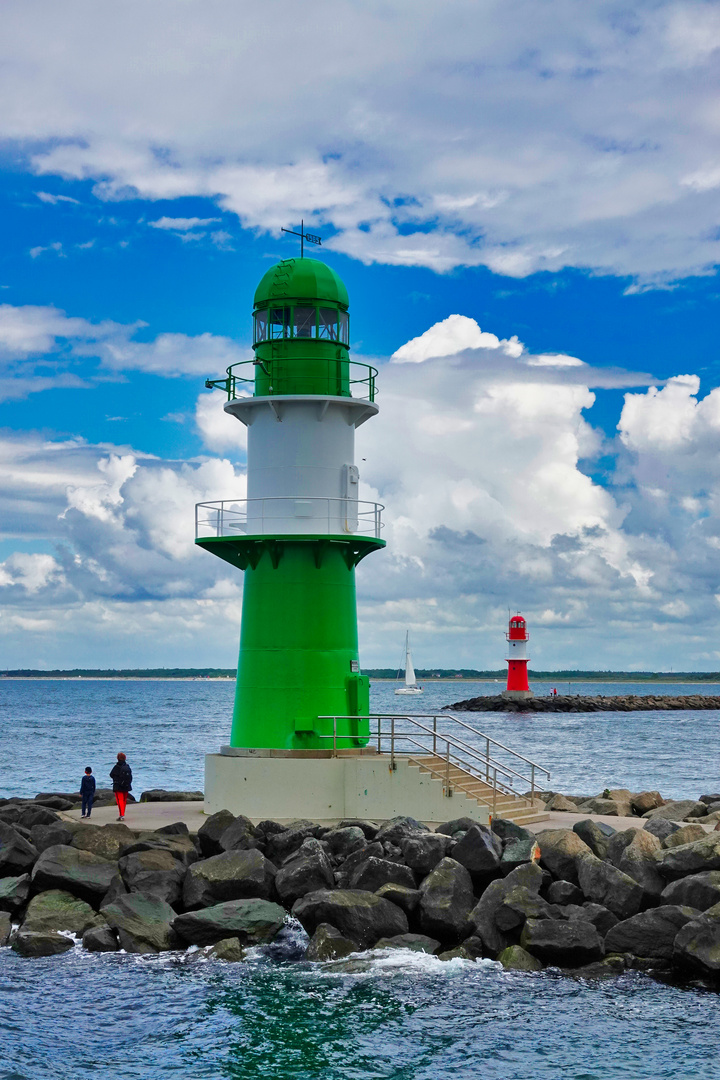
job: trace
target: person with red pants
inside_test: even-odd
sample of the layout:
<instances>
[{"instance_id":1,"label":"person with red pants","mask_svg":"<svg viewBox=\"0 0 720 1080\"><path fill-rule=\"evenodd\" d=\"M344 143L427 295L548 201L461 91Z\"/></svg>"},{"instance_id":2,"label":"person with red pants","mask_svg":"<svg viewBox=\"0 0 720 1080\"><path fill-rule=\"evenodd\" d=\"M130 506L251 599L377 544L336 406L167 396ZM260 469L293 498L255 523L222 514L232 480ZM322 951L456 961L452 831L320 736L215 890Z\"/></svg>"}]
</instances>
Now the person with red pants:
<instances>
[{"instance_id":1,"label":"person with red pants","mask_svg":"<svg viewBox=\"0 0 720 1080\"><path fill-rule=\"evenodd\" d=\"M114 792L119 814L118 821L124 821L128 793L132 790L132 772L130 767L126 761L126 755L121 752L117 754L117 762L113 767L110 773L110 776L113 782L113 792Z\"/></svg>"}]
</instances>

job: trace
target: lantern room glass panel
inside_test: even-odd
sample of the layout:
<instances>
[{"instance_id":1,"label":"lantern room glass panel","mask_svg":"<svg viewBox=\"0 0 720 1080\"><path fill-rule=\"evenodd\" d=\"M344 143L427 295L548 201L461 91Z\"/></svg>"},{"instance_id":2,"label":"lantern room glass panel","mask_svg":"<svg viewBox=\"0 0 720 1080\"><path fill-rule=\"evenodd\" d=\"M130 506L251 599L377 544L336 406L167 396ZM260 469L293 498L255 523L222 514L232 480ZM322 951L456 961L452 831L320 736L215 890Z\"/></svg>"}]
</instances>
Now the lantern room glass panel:
<instances>
[{"instance_id":1,"label":"lantern room glass panel","mask_svg":"<svg viewBox=\"0 0 720 1080\"><path fill-rule=\"evenodd\" d=\"M308 306L296 306L293 310L293 336L296 338L308 338L316 336L316 308Z\"/></svg>"},{"instance_id":2,"label":"lantern room glass panel","mask_svg":"<svg viewBox=\"0 0 720 1080\"><path fill-rule=\"evenodd\" d=\"M318 337L325 340L338 341L338 311L334 308L324 307L320 306L318 316Z\"/></svg>"},{"instance_id":3,"label":"lantern room glass panel","mask_svg":"<svg viewBox=\"0 0 720 1080\"><path fill-rule=\"evenodd\" d=\"M270 309L269 328L269 335L271 339L277 339L287 337L288 315L288 310L283 307Z\"/></svg>"}]
</instances>

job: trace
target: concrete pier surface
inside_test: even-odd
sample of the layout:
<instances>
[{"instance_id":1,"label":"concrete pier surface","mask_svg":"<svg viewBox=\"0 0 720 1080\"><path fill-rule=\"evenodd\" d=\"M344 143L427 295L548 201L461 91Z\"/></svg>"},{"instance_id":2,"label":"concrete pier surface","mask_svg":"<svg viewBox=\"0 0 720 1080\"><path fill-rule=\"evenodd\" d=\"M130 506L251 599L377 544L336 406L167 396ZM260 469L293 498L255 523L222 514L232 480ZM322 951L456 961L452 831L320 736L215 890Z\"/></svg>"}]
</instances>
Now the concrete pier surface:
<instances>
[{"instance_id":1,"label":"concrete pier surface","mask_svg":"<svg viewBox=\"0 0 720 1080\"><path fill-rule=\"evenodd\" d=\"M128 804L124 823L132 830L153 830L178 822L183 822L191 832L197 832L207 817L203 812L204 804L200 802L155 802ZM646 822L643 818L563 812L550 812L545 820L523 826L536 835L547 829L571 828L579 821L590 819L607 824L619 831L629 828L643 828ZM99 826L117 821L117 810L115 805L95 808L87 824ZM77 821L82 819L80 809L61 813L61 818ZM318 820L317 824L336 825L338 819ZM714 829L714 823L702 826L708 833ZM291 819L276 818L280 824L287 824ZM449 806L448 821L455 816ZM430 829L435 827L434 823L429 823ZM252 819L256 825L260 819Z\"/></svg>"}]
</instances>

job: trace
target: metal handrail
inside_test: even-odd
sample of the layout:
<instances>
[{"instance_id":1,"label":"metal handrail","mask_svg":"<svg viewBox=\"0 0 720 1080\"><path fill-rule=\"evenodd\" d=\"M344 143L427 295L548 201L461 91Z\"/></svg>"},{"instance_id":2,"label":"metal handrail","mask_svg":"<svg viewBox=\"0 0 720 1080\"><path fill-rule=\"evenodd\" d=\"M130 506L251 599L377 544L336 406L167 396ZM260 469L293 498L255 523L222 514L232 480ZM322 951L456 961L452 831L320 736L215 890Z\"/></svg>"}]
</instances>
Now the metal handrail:
<instances>
[{"instance_id":1,"label":"metal handrail","mask_svg":"<svg viewBox=\"0 0 720 1080\"><path fill-rule=\"evenodd\" d=\"M490 784L490 773L493 777L494 801L498 789L517 797L519 793L514 790L512 776L530 784L530 799L534 800L535 786L535 770L539 770L549 778L550 771L507 747L450 714L383 714L369 714L367 719L377 721L377 731L368 731L368 739L377 739L377 752L381 754L383 739L390 739L391 768L394 763L397 741L404 741L445 760L446 785L449 789L449 773L451 761L482 783ZM486 741L485 754L465 741L437 729L437 719L453 721ZM529 765L531 774L529 778L511 767L500 762L490 756L490 744L496 746ZM338 732L338 721L346 720L357 724L358 716L322 716L318 720L331 720L333 724L333 735L319 735L319 739L333 739L333 752L337 754L337 740L352 737L352 732ZM432 739L432 751L410 733L396 730L397 720L406 722L423 733L423 737ZM385 720L390 720L390 732L383 732L381 723ZM445 754L438 754L437 742L445 743ZM422 720L433 720L432 728L422 723ZM468 763L467 756L474 760ZM450 747L456 752L451 754Z\"/></svg>"},{"instance_id":2,"label":"metal handrail","mask_svg":"<svg viewBox=\"0 0 720 1080\"><path fill-rule=\"evenodd\" d=\"M226 370L226 378L206 380L205 386L209 389L221 389L226 392L229 401L250 395L247 391L255 387L257 367L261 366L272 381L262 396L288 396L288 390L272 384L286 379L293 384L292 393L297 393L297 386L303 383L311 388L310 392L317 393L318 382L324 379L346 383L348 390L332 396L354 397L352 389L355 385L365 387L367 392L358 396L359 400L375 401L377 369L371 365L345 358L311 357L313 365L326 363L328 373L300 376L292 374L292 365L298 363L298 358L288 357L277 357L269 360L247 360L229 366ZM354 369L363 369L363 378L353 378ZM273 364L282 364L287 370L277 369L273 372ZM236 374L236 369L247 369L247 376ZM271 369L265 368L268 363ZM308 358L302 357L301 362Z\"/></svg>"},{"instance_id":3,"label":"metal handrail","mask_svg":"<svg viewBox=\"0 0 720 1080\"><path fill-rule=\"evenodd\" d=\"M195 539L211 537L236 536L248 532L247 524L251 518L251 535L275 535L279 522L307 522L307 532L318 533L325 529L327 536L339 533L354 535L371 535L378 539L384 526L382 519L383 504L349 498L310 497L302 498L277 496L257 499L240 499L198 503L195 508ZM298 505L311 511L308 515L296 513ZM318 515L312 512L324 506L326 513Z\"/></svg>"},{"instance_id":4,"label":"metal handrail","mask_svg":"<svg viewBox=\"0 0 720 1080\"><path fill-rule=\"evenodd\" d=\"M456 723L491 743L512 754L543 773L549 778L551 773L548 770L494 739L458 718L452 714L444 713L443 715L447 716Z\"/></svg>"}]
</instances>

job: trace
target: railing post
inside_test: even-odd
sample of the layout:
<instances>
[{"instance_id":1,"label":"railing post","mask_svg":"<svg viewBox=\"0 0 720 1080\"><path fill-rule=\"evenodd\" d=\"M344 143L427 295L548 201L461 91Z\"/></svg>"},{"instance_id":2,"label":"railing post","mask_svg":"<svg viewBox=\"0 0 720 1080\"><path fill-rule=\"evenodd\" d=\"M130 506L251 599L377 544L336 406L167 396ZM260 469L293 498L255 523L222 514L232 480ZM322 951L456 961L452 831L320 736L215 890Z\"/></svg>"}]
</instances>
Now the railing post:
<instances>
[{"instance_id":1,"label":"railing post","mask_svg":"<svg viewBox=\"0 0 720 1080\"><path fill-rule=\"evenodd\" d=\"M382 717L378 715L378 754L382 753L381 752L382 724Z\"/></svg>"},{"instance_id":2,"label":"railing post","mask_svg":"<svg viewBox=\"0 0 720 1080\"><path fill-rule=\"evenodd\" d=\"M450 744L448 740L446 740L446 797L450 797Z\"/></svg>"},{"instance_id":3,"label":"railing post","mask_svg":"<svg viewBox=\"0 0 720 1080\"><path fill-rule=\"evenodd\" d=\"M535 796L534 791L535 793L535 767L534 763L531 767L531 799L534 801Z\"/></svg>"},{"instance_id":4,"label":"railing post","mask_svg":"<svg viewBox=\"0 0 720 1080\"><path fill-rule=\"evenodd\" d=\"M486 737L486 780L489 784L489 771L490 741L488 737Z\"/></svg>"},{"instance_id":5,"label":"railing post","mask_svg":"<svg viewBox=\"0 0 720 1080\"><path fill-rule=\"evenodd\" d=\"M391 719L391 770L394 771L395 769L395 763L394 759L395 749L395 720L394 715Z\"/></svg>"},{"instance_id":6,"label":"railing post","mask_svg":"<svg viewBox=\"0 0 720 1080\"><path fill-rule=\"evenodd\" d=\"M494 822L496 815L497 791L497 768L494 768L493 783L493 804L492 802L493 812L492 814Z\"/></svg>"},{"instance_id":7,"label":"railing post","mask_svg":"<svg viewBox=\"0 0 720 1080\"><path fill-rule=\"evenodd\" d=\"M333 718L333 757L337 757L337 718L335 715Z\"/></svg>"},{"instance_id":8,"label":"railing post","mask_svg":"<svg viewBox=\"0 0 720 1080\"><path fill-rule=\"evenodd\" d=\"M433 755L437 757L437 717L436 714L433 718Z\"/></svg>"}]
</instances>

